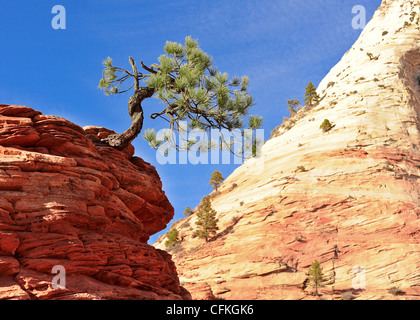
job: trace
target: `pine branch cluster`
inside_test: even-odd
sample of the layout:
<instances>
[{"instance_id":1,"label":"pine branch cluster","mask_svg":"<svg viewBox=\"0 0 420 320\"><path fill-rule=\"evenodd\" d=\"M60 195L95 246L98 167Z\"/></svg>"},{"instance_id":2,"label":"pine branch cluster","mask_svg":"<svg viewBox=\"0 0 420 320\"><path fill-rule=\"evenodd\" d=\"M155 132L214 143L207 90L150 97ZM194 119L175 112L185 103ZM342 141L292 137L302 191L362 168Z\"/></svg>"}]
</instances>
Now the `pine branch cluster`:
<instances>
[{"instance_id":1,"label":"pine branch cluster","mask_svg":"<svg viewBox=\"0 0 420 320\"><path fill-rule=\"evenodd\" d=\"M112 59L108 57L103 63L104 69L98 86L108 95L124 93L132 89L138 90L140 80L149 88L154 90L154 96L164 103L164 108L159 112L150 113L151 119L162 118L168 122L170 130L163 140L157 139L155 130L149 128L142 137L155 149L159 148L164 142L168 142L178 149L190 149L197 143L193 141L183 141L183 146L173 140L173 130L187 133L196 128L208 132L212 129L232 131L246 127L244 121L255 102L248 90L249 80L247 76L229 78L228 74L220 72L213 64L213 59L199 47L198 41L187 36L184 44L167 41L164 47L164 53L158 58L158 62L148 67L141 62L144 73L138 72L134 60L130 57L131 71L113 65ZM246 124L252 129L256 129L262 126L263 122L262 117L250 115ZM197 147L204 151L218 147L208 142L207 146L200 143ZM225 141L225 147L232 148L233 144ZM187 127L182 127L182 123L187 123Z\"/></svg>"}]
</instances>

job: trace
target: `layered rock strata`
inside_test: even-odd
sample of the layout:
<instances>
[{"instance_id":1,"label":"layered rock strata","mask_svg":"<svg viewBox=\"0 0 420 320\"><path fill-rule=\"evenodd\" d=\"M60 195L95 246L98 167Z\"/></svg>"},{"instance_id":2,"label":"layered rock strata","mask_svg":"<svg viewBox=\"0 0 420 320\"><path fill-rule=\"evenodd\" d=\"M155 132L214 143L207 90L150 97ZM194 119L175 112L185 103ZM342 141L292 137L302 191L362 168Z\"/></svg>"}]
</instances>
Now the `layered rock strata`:
<instances>
[{"instance_id":1,"label":"layered rock strata","mask_svg":"<svg viewBox=\"0 0 420 320\"><path fill-rule=\"evenodd\" d=\"M385 0L357 41L322 81L317 90L321 98L320 103L313 108L305 107L291 120L274 130L272 138L265 143L259 167L248 161L232 173L219 188L220 194L214 196L212 204L218 215L220 230L214 239L207 243L193 237L196 218L194 214L175 225L179 230L182 241L174 258L181 279L194 297L202 298L203 289L209 286L216 297L227 299L313 299L312 288L308 278L308 270L313 260L318 260L324 269L325 280L320 291L325 299L342 299L342 293L350 291L355 299L420 299L420 35L420 5L419 1ZM327 118L333 127L325 133L319 127ZM164 249L165 236L154 245Z\"/></svg>"},{"instance_id":2,"label":"layered rock strata","mask_svg":"<svg viewBox=\"0 0 420 320\"><path fill-rule=\"evenodd\" d=\"M113 132L104 128L92 127L82 128L62 118L44 115L28 107L11 105L0 105L0 299L180 299L189 297L188 292L180 286L175 267L170 255L147 244L149 236L165 228L173 216L174 210L164 193L160 179L154 167L137 157L133 157L134 149L131 145L122 152L109 147L100 145L99 140ZM65 288L60 288L64 283L61 279L65 273Z\"/></svg>"}]
</instances>

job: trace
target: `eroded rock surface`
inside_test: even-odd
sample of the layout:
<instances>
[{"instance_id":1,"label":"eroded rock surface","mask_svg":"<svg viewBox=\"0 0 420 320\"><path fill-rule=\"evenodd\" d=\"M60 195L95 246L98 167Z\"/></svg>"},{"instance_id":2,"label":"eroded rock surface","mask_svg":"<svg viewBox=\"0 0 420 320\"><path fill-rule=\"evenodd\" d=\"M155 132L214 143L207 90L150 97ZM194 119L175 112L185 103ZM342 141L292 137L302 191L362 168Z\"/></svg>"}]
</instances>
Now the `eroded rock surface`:
<instances>
[{"instance_id":1,"label":"eroded rock surface","mask_svg":"<svg viewBox=\"0 0 420 320\"><path fill-rule=\"evenodd\" d=\"M174 226L179 229L182 248L174 258L181 280L191 292L194 298L202 298L203 288L210 286L212 294L224 299L313 299L307 273L312 262L317 259L323 268L326 280L320 291L325 299L340 299L343 292L352 291L356 299L420 299L420 35L420 5L418 1L390 0L384 1L357 41L319 85L318 92L321 98L319 105L311 109L305 107L289 122L273 131L273 137L263 146L263 159L255 165L250 160L232 173L219 188L220 194L213 198L212 206L218 213L220 229L218 235L207 244L192 236L196 219L195 213ZM327 119L335 126L329 132L323 133L319 126ZM393 287L400 288L405 294L395 296L388 291ZM154 246L163 249L166 238L162 237ZM357 290L364 281L364 290Z\"/></svg>"},{"instance_id":2,"label":"eroded rock surface","mask_svg":"<svg viewBox=\"0 0 420 320\"><path fill-rule=\"evenodd\" d=\"M122 152L99 144L99 139L113 132L104 128L94 127L82 128L62 118L44 115L26 106L0 105L0 299L180 299L189 297L188 292L180 286L175 267L170 255L147 244L149 236L165 228L173 216L173 208L162 190L162 184L154 167L137 157L133 157L134 149L131 145ZM66 289L53 289L52 282L54 275L51 270L56 265L65 267L66 277Z\"/></svg>"}]
</instances>

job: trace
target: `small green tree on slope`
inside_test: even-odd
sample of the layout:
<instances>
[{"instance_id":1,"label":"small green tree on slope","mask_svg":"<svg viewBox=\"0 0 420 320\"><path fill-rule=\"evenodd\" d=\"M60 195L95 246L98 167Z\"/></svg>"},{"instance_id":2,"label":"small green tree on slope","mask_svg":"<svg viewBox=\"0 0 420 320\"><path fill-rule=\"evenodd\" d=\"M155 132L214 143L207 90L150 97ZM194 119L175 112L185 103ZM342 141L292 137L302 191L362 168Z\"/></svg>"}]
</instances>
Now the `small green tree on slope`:
<instances>
[{"instance_id":1,"label":"small green tree on slope","mask_svg":"<svg viewBox=\"0 0 420 320\"><path fill-rule=\"evenodd\" d=\"M145 114L142 105L143 100L155 96L165 105L160 111L150 113L150 119L160 118L168 122L169 132L163 139L158 139L154 129L146 130L143 136L153 148L157 149L162 143L167 142L178 150L182 149L193 150L195 145L197 150L208 151L211 145L204 146L202 142L192 139L184 138L192 129L200 129L208 134L213 129L220 130L225 129L231 132L245 128L244 122L254 101L248 90L249 77L245 76L229 78L227 73L221 73L213 65L212 58L200 49L197 41L188 36L185 40L185 44L167 41L164 47L165 53L158 58L159 63L148 66L141 61L140 70L133 58L129 57L130 69L125 69L114 65L112 59L108 57L103 63L104 67L99 85L106 95L115 95L124 93L133 89L135 93L128 99L128 112L132 122L130 127L124 132L120 134L112 134L100 141L120 150L128 146L142 131ZM180 139L173 139L173 130L178 131ZM232 152L233 146L225 141L224 146ZM249 119L261 119L257 116L249 116ZM250 124L258 124L258 121L251 121Z\"/></svg>"},{"instance_id":2,"label":"small green tree on slope","mask_svg":"<svg viewBox=\"0 0 420 320\"><path fill-rule=\"evenodd\" d=\"M323 268L321 268L320 264L316 259L311 265L311 266L308 272L309 276L309 280L312 285L315 289L315 294L319 296L318 289L319 285L324 281Z\"/></svg>"},{"instance_id":3,"label":"small green tree on slope","mask_svg":"<svg viewBox=\"0 0 420 320\"><path fill-rule=\"evenodd\" d=\"M215 170L211 175L209 184L217 191L220 185L224 180L222 173L215 169Z\"/></svg>"},{"instance_id":4,"label":"small green tree on slope","mask_svg":"<svg viewBox=\"0 0 420 320\"><path fill-rule=\"evenodd\" d=\"M198 208L196 225L198 226L198 230L195 231L195 234L200 238L204 238L207 243L210 236L216 233L218 229L217 222L219 221L216 217L217 212L211 207L211 201L210 196L205 196L202 201Z\"/></svg>"},{"instance_id":5,"label":"small green tree on slope","mask_svg":"<svg viewBox=\"0 0 420 320\"><path fill-rule=\"evenodd\" d=\"M188 205L184 211L184 214L182 215L186 216L190 216L193 212L193 211Z\"/></svg>"},{"instance_id":6,"label":"small green tree on slope","mask_svg":"<svg viewBox=\"0 0 420 320\"><path fill-rule=\"evenodd\" d=\"M295 108L299 105L300 101L297 99L293 99L291 100L287 100L288 109L290 113L290 118L294 116L297 112L297 110Z\"/></svg>"},{"instance_id":7,"label":"small green tree on slope","mask_svg":"<svg viewBox=\"0 0 420 320\"><path fill-rule=\"evenodd\" d=\"M169 231L168 231L166 235L167 239L165 242L165 246L168 247L171 245L179 242L178 235L179 237L179 233L177 229L175 228L174 228Z\"/></svg>"},{"instance_id":8,"label":"small green tree on slope","mask_svg":"<svg viewBox=\"0 0 420 320\"><path fill-rule=\"evenodd\" d=\"M316 88L311 81L308 85L305 89L305 96L304 101L305 101L307 106L311 107L319 102L320 98L316 91Z\"/></svg>"}]
</instances>

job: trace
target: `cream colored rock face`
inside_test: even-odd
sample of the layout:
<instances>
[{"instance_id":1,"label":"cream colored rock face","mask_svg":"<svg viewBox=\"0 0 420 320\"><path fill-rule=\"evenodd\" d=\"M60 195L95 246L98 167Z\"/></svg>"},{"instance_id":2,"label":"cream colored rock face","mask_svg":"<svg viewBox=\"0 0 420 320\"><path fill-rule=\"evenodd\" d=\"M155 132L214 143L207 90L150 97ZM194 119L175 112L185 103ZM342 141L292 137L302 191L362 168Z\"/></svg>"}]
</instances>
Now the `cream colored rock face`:
<instances>
[{"instance_id":1,"label":"cream colored rock face","mask_svg":"<svg viewBox=\"0 0 420 320\"><path fill-rule=\"evenodd\" d=\"M280 127L263 147L263 171L253 175L249 161L233 172L219 188L221 194L213 198L212 206L218 213L220 233L213 241L203 245L201 240L192 237L195 221L194 214L175 225L180 231L183 250L173 257L182 283L193 292L202 292L199 285L209 285L215 295L227 299L311 299L311 288L307 280L307 271L313 259L320 261L327 279L319 291L327 298L340 299L343 292L352 290L355 297L361 299L420 299L420 130L420 5L417 1L384 1L353 46L321 82L317 90L321 98L319 105L309 110L303 108L294 119L295 123L288 129ZM331 131L324 133L318 128L325 118L335 125ZM391 287L400 287L406 294L395 296L388 292ZM165 236L154 245L164 249ZM365 290L357 292L362 277Z\"/></svg>"}]
</instances>

